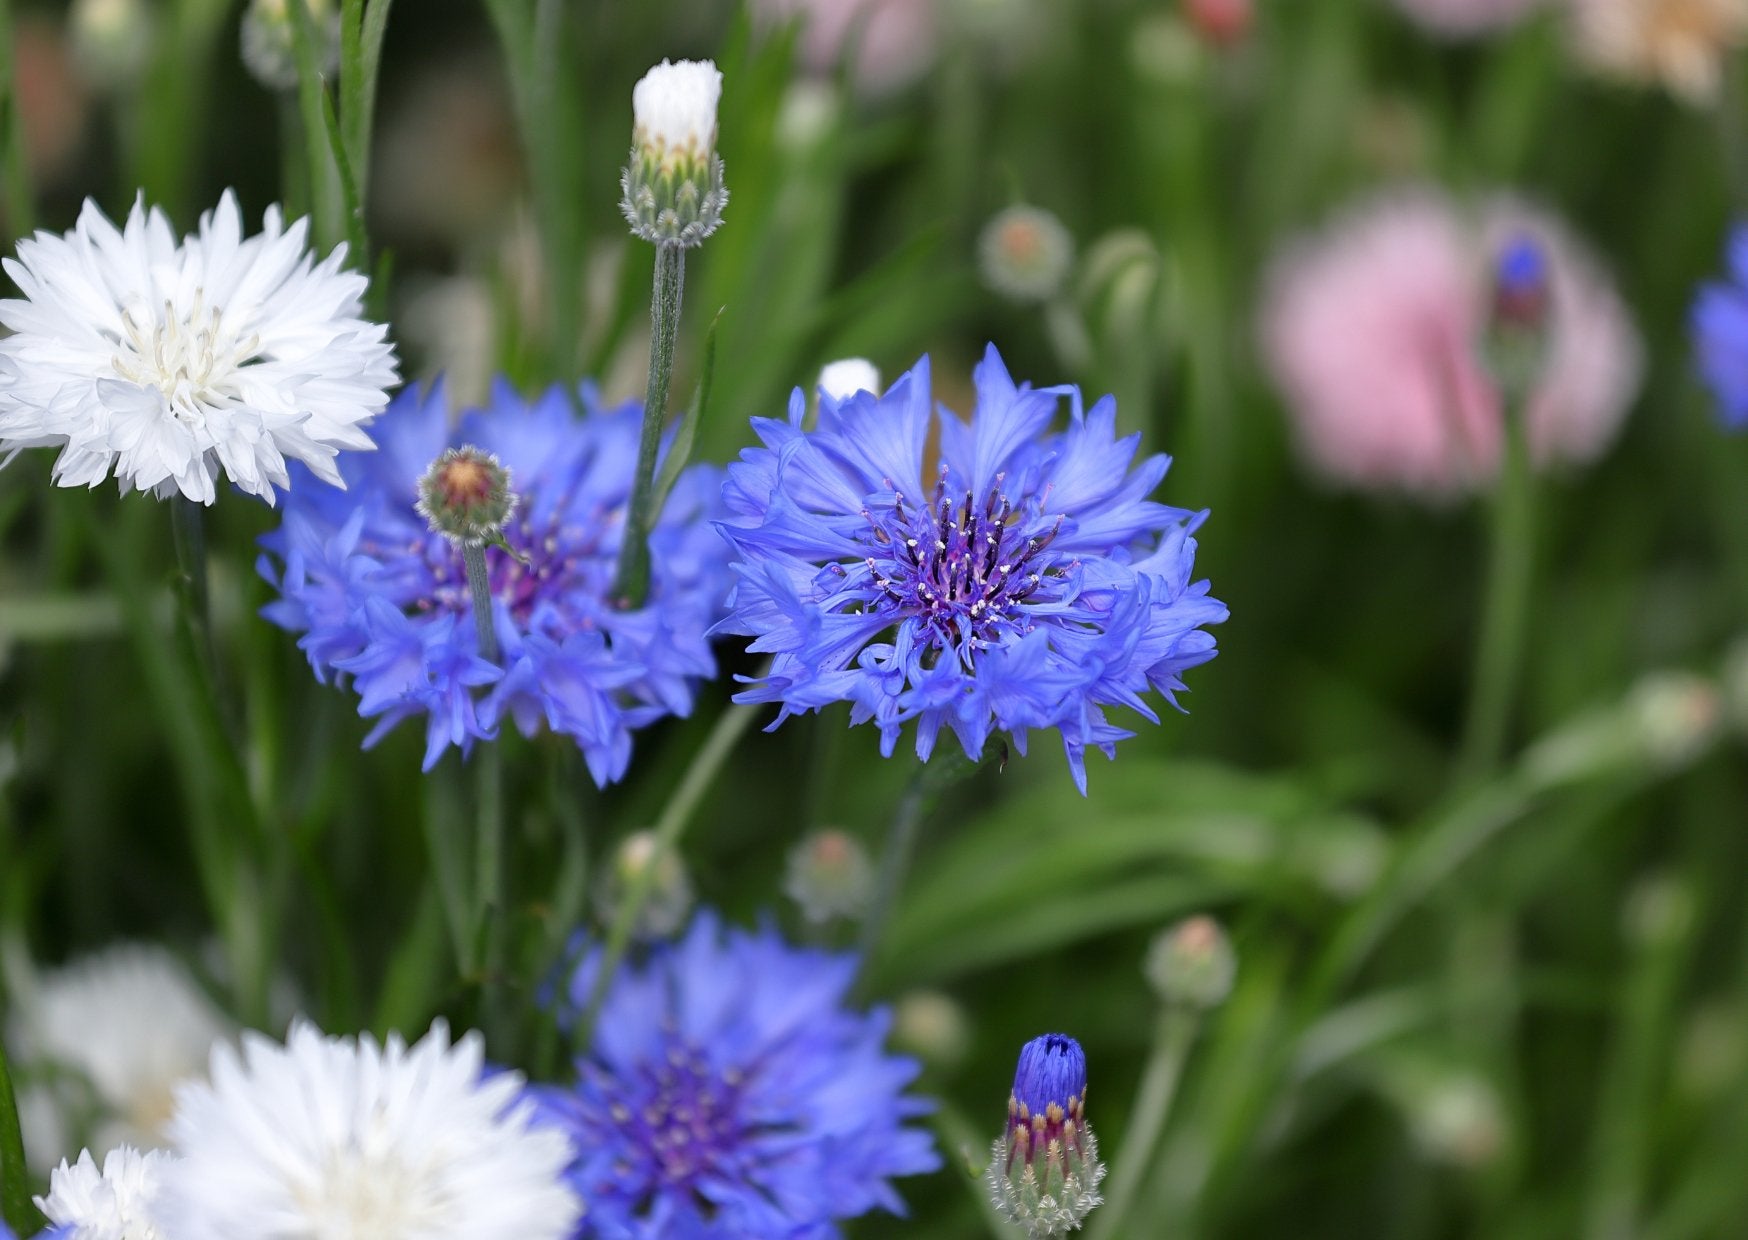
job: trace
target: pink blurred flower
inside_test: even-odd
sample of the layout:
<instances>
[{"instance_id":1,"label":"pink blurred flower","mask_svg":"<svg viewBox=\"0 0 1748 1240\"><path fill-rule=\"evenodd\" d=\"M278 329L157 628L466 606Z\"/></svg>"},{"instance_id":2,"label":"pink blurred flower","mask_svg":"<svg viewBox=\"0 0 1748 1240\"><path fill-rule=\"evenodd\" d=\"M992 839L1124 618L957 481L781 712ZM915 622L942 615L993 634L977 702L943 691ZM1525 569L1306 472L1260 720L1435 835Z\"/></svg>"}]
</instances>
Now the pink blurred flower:
<instances>
[{"instance_id":1,"label":"pink blurred flower","mask_svg":"<svg viewBox=\"0 0 1748 1240\"><path fill-rule=\"evenodd\" d=\"M1497 471L1503 436L1501 393L1481 358L1495 261L1508 242L1528 237L1547 255L1551 298L1546 355L1527 408L1531 452L1538 465L1588 461L1607 447L1638 388L1642 365L1640 341L1611 283L1557 220L1517 199L1495 197L1471 215L1431 190L1393 193L1359 206L1319 236L1301 240L1275 264L1267 283L1261 331L1267 366L1285 397L1304 453L1315 468L1333 481L1366 489L1399 490L1434 498L1483 487Z\"/></svg>"},{"instance_id":2,"label":"pink blurred flower","mask_svg":"<svg viewBox=\"0 0 1748 1240\"><path fill-rule=\"evenodd\" d=\"M859 88L876 93L894 89L912 80L935 54L938 0L750 0L753 14L762 24L773 25L801 19L800 53L803 61L812 72L825 73L835 68L847 50L855 50L855 78Z\"/></svg>"},{"instance_id":3,"label":"pink blurred flower","mask_svg":"<svg viewBox=\"0 0 1748 1240\"><path fill-rule=\"evenodd\" d=\"M1544 5L1548 0L1395 0L1396 6L1421 25L1436 34L1452 37L1472 37L1501 29L1522 19L1535 9Z\"/></svg>"}]
</instances>

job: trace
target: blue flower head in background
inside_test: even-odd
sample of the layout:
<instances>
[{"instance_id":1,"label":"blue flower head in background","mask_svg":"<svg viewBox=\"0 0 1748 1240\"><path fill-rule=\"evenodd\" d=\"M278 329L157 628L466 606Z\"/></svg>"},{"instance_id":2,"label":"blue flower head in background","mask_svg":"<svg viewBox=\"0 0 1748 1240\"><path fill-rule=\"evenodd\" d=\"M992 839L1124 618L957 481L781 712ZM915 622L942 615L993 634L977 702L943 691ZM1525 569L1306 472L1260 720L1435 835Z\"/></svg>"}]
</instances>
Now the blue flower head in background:
<instances>
[{"instance_id":1,"label":"blue flower head in background","mask_svg":"<svg viewBox=\"0 0 1748 1240\"><path fill-rule=\"evenodd\" d=\"M359 714L378 719L367 745L410 716L427 718L426 770L453 744L465 752L509 718L528 736L545 726L576 739L598 784L618 779L629 761L632 730L667 714L688 714L697 684L717 671L706 634L730 585L710 518L719 515L721 471L694 465L681 472L651 536L653 569L650 597L643 608L619 609L608 598L621 544L642 416L638 403L603 408L592 386L582 387L580 416L567 393L556 387L530 403L499 383L487 408L467 412L452 429L441 389L403 391L377 424L379 452L341 456L346 489L302 484L287 499L282 526L265 537L261 571L282 595L263 614L299 637L318 679L350 682L360 697ZM491 454L509 473L516 501L501 547L485 549L502 657L496 664L481 658L461 549L430 527L418 508L420 479L442 453L465 442Z\"/></svg>"},{"instance_id":2,"label":"blue flower head in background","mask_svg":"<svg viewBox=\"0 0 1748 1240\"><path fill-rule=\"evenodd\" d=\"M1730 429L1748 428L1748 223L1737 227L1729 243L1727 277L1703 287L1692 312L1692 324L1700 373L1714 394L1720 419Z\"/></svg>"},{"instance_id":3,"label":"blue flower head in background","mask_svg":"<svg viewBox=\"0 0 1748 1240\"><path fill-rule=\"evenodd\" d=\"M1064 1034L1047 1034L1032 1039L1021 1049L1009 1101L1005 1134L995 1142L986 1176L995 1205L1010 1220L1034 1237L1054 1236L1078 1229L1088 1214L1103 1201L1096 1190L1106 1171L1098 1158L1097 1141L1085 1117L1086 1060L1078 1041Z\"/></svg>"},{"instance_id":4,"label":"blue flower head in background","mask_svg":"<svg viewBox=\"0 0 1748 1240\"><path fill-rule=\"evenodd\" d=\"M879 1209L904 1212L889 1178L935 1170L940 1164L927 1132L904 1124L928 1105L903 1091L919 1072L915 1061L886 1054L882 1046L890 1021L884 1009L863 1015L845 1006L857 963L853 956L790 947L769 926L755 933L724 927L713 914L697 916L684 938L614 976L572 1086L533 1088L544 1121L565 1130L577 1151L571 1181L589 1205L581 1235L602 1240L827 1240L840 1234L836 1222ZM568 1003L580 1010L593 988L601 957L589 953L568 982Z\"/></svg>"},{"instance_id":5,"label":"blue flower head in background","mask_svg":"<svg viewBox=\"0 0 1748 1240\"><path fill-rule=\"evenodd\" d=\"M1196 528L1204 516L1149 500L1170 462L1154 455L1131 467L1140 436L1117 438L1115 402L1107 396L1085 412L1077 388L1016 386L992 346L975 373L977 404L969 422L933 405L926 357L882 396L863 391L839 400L821 393L817 429L804 430L805 396L793 394L787 420L756 419L762 443L729 468L723 531L738 552L737 580L722 631L753 636L752 649L773 654L771 670L736 700L781 703L778 720L839 701L851 702L851 722L874 721L889 756L904 726L915 721L917 756L927 761L944 726L954 732L966 754L977 759L993 731L1005 732L1023 754L1029 729L1059 729L1077 785L1085 792L1084 753L1090 745L1112 756L1116 742L1133 734L1106 719L1107 707L1126 707L1156 722L1144 695L1156 689L1174 703L1183 672L1214 657L1215 639L1204 630L1228 612L1193 575ZM1050 430L1064 396L1071 412L1066 430Z\"/></svg>"}]
</instances>

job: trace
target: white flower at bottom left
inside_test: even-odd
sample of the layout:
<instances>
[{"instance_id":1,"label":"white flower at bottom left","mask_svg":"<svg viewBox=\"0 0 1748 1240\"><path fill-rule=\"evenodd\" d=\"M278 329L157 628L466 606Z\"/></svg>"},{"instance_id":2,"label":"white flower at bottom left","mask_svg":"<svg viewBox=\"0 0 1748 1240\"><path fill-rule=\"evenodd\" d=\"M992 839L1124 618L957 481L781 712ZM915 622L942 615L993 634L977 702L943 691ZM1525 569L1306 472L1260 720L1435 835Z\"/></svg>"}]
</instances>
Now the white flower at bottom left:
<instances>
[{"instance_id":1,"label":"white flower at bottom left","mask_svg":"<svg viewBox=\"0 0 1748 1240\"><path fill-rule=\"evenodd\" d=\"M67 1240L164 1240L164 1234L155 1229L151 1215L165 1166L173 1159L159 1151L144 1153L123 1145L106 1154L101 1172L89 1151L82 1152L76 1164L64 1162L51 1174L49 1195L35 1198L36 1204L54 1228L46 1234Z\"/></svg>"}]
</instances>

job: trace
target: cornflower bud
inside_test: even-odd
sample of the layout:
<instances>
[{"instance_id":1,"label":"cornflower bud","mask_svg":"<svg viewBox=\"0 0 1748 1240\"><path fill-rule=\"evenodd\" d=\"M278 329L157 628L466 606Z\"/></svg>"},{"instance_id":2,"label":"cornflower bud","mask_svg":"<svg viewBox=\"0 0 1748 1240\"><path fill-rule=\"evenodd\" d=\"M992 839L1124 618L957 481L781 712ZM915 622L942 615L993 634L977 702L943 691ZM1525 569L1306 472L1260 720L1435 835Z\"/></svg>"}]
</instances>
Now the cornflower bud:
<instances>
[{"instance_id":1,"label":"cornflower bud","mask_svg":"<svg viewBox=\"0 0 1748 1240\"><path fill-rule=\"evenodd\" d=\"M477 547L500 542L503 529L514 512L517 500L511 488L510 473L495 456L471 445L444 450L418 482L417 511L427 519L431 529L459 545Z\"/></svg>"},{"instance_id":2,"label":"cornflower bud","mask_svg":"<svg viewBox=\"0 0 1748 1240\"><path fill-rule=\"evenodd\" d=\"M1254 16L1252 0L1185 0L1184 9L1191 26L1206 43L1218 48L1229 48L1242 42L1252 27Z\"/></svg>"},{"instance_id":3,"label":"cornflower bud","mask_svg":"<svg viewBox=\"0 0 1748 1240\"><path fill-rule=\"evenodd\" d=\"M332 0L251 0L240 26L241 56L250 73L264 86L275 91L292 91L298 86L297 44L289 3L302 2L307 10L316 40L316 61L321 73L330 74L338 68L340 49L339 15Z\"/></svg>"},{"instance_id":4,"label":"cornflower bud","mask_svg":"<svg viewBox=\"0 0 1748 1240\"><path fill-rule=\"evenodd\" d=\"M86 82L101 91L124 91L136 85L151 55L155 29L154 13L144 0L76 0L69 15L70 43L74 60Z\"/></svg>"},{"instance_id":5,"label":"cornflower bud","mask_svg":"<svg viewBox=\"0 0 1748 1240\"><path fill-rule=\"evenodd\" d=\"M728 195L723 183L723 164L715 149L722 76L712 61L662 61L639 81L633 91L634 139L629 161L622 174L622 211L635 235L655 245L696 247L719 226Z\"/></svg>"},{"instance_id":6,"label":"cornflower bud","mask_svg":"<svg viewBox=\"0 0 1748 1240\"><path fill-rule=\"evenodd\" d=\"M985 284L999 294L1019 302L1046 302L1061 293L1073 265L1074 247L1070 234L1054 214L1041 208L1023 204L1007 208L988 222L979 240L980 267Z\"/></svg>"},{"instance_id":7,"label":"cornflower bud","mask_svg":"<svg viewBox=\"0 0 1748 1240\"><path fill-rule=\"evenodd\" d=\"M1527 233L1518 233L1503 245L1494 258L1486 350L1488 365L1506 392L1520 395L1529 390L1539 376L1546 356L1552 300L1549 260L1542 242Z\"/></svg>"},{"instance_id":8,"label":"cornflower bud","mask_svg":"<svg viewBox=\"0 0 1748 1240\"><path fill-rule=\"evenodd\" d=\"M602 919L610 924L626 894L644 871L653 865L655 869L649 893L633 927L633 935L642 942L670 938L685 924L693 903L693 888L682 859L671 849L658 853L655 833L648 830L639 830L627 835L615 852L611 863L597 882L596 897Z\"/></svg>"},{"instance_id":9,"label":"cornflower bud","mask_svg":"<svg viewBox=\"0 0 1748 1240\"><path fill-rule=\"evenodd\" d=\"M1198 914L1158 934L1150 947L1144 968L1148 980L1162 1000L1169 1005L1203 1011L1219 1006L1230 994L1236 972L1236 956L1229 939L1216 920Z\"/></svg>"},{"instance_id":10,"label":"cornflower bud","mask_svg":"<svg viewBox=\"0 0 1748 1240\"><path fill-rule=\"evenodd\" d=\"M1096 1190L1106 1171L1098 1157L1096 1139L1085 1117L1086 1067L1084 1052L1076 1040L1060 1033L1037 1037L1022 1047L1010 1096L1006 1134L996 1141L985 1177L999 1212L1034 1238L1061 1235L1076 1229L1103 1199Z\"/></svg>"},{"instance_id":11,"label":"cornflower bud","mask_svg":"<svg viewBox=\"0 0 1748 1240\"><path fill-rule=\"evenodd\" d=\"M866 912L874 887L873 868L865 850L857 840L842 830L826 829L812 833L803 839L789 852L784 890L797 904L808 921L817 925L839 918L857 919Z\"/></svg>"},{"instance_id":12,"label":"cornflower bud","mask_svg":"<svg viewBox=\"0 0 1748 1240\"><path fill-rule=\"evenodd\" d=\"M866 391L877 396L882 392L879 370L864 358L845 358L825 364L816 383L820 392L835 399L842 400L860 391Z\"/></svg>"}]
</instances>

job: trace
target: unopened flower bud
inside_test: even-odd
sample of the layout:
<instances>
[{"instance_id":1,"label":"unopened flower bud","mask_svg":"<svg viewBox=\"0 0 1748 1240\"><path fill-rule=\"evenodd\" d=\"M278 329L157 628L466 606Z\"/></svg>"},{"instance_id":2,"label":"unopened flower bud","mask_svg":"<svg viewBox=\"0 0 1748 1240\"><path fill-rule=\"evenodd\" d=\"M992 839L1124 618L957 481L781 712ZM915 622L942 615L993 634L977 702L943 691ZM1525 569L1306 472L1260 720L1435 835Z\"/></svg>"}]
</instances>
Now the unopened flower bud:
<instances>
[{"instance_id":1,"label":"unopened flower bud","mask_svg":"<svg viewBox=\"0 0 1748 1240\"><path fill-rule=\"evenodd\" d=\"M723 78L712 61L662 61L639 81L633 91L634 139L629 161L622 174L622 210L635 235L653 244L696 247L718 227L727 198L722 162L716 153L717 111Z\"/></svg>"},{"instance_id":2,"label":"unopened flower bud","mask_svg":"<svg viewBox=\"0 0 1748 1240\"><path fill-rule=\"evenodd\" d=\"M1001 212L984 227L978 247L983 280L993 291L1019 302L1045 302L1057 296L1063 289L1073 263L1074 246L1070 234L1054 214L1032 205L1016 205Z\"/></svg>"},{"instance_id":3,"label":"unopened flower bud","mask_svg":"<svg viewBox=\"0 0 1748 1240\"><path fill-rule=\"evenodd\" d=\"M1627 703L1630 721L1643 753L1660 769L1673 769L1693 761L1713 741L1723 717L1723 702L1717 685L1704 677L1686 672L1666 671L1647 674L1630 691Z\"/></svg>"},{"instance_id":4,"label":"unopened flower bud","mask_svg":"<svg viewBox=\"0 0 1748 1240\"><path fill-rule=\"evenodd\" d=\"M1230 995L1236 971L1236 956L1230 941L1216 920L1200 914L1164 931L1155 938L1149 950L1144 968L1148 980L1162 1000L1169 1005L1199 1010L1208 1010L1221 1004Z\"/></svg>"},{"instance_id":5,"label":"unopened flower bud","mask_svg":"<svg viewBox=\"0 0 1748 1240\"><path fill-rule=\"evenodd\" d=\"M922 989L905 993L895 1004L892 1040L895 1046L915 1055L931 1066L940 1069L953 1069L962 1062L970 1046L971 1032L964 1008L949 995L935 990Z\"/></svg>"},{"instance_id":6,"label":"unopened flower bud","mask_svg":"<svg viewBox=\"0 0 1748 1240\"><path fill-rule=\"evenodd\" d=\"M1059 1033L1036 1037L1021 1049L1009 1102L1006 1134L995 1143L985 1177L998 1210L1033 1238L1063 1235L1079 1228L1089 1213L1103 1201L1097 1190L1106 1171L1098 1157L1096 1138L1085 1117L1086 1065L1083 1050L1075 1039Z\"/></svg>"},{"instance_id":7,"label":"unopened flower bud","mask_svg":"<svg viewBox=\"0 0 1748 1240\"><path fill-rule=\"evenodd\" d=\"M1498 1093L1487 1079L1470 1072L1453 1072L1429 1077L1412 1088L1405 1100L1408 1105L1411 1130L1422 1153L1436 1162L1475 1171L1494 1162L1503 1150L1507 1135L1506 1120Z\"/></svg>"},{"instance_id":8,"label":"unopened flower bud","mask_svg":"<svg viewBox=\"0 0 1748 1240\"><path fill-rule=\"evenodd\" d=\"M250 72L261 84L272 90L291 91L298 86L297 39L289 4L298 0L252 0L242 19L240 31L242 59ZM309 16L311 32L316 41L316 63L320 72L331 75L338 67L340 51L340 17L332 0L301 0Z\"/></svg>"},{"instance_id":9,"label":"unopened flower bud","mask_svg":"<svg viewBox=\"0 0 1748 1240\"><path fill-rule=\"evenodd\" d=\"M122 91L136 85L151 55L155 24L153 12L145 0L76 0L69 15L70 42L72 54L84 80L99 91Z\"/></svg>"},{"instance_id":10,"label":"unopened flower bud","mask_svg":"<svg viewBox=\"0 0 1748 1240\"><path fill-rule=\"evenodd\" d=\"M863 390L878 396L882 390L879 371L871 362L861 358L847 358L828 363L821 370L817 385L821 393L837 400L843 400Z\"/></svg>"},{"instance_id":11,"label":"unopened flower bud","mask_svg":"<svg viewBox=\"0 0 1748 1240\"><path fill-rule=\"evenodd\" d=\"M789 853L783 890L797 903L808 922L823 924L837 918L856 919L866 912L874 887L873 868L861 843L842 830L828 829L814 832L801 840Z\"/></svg>"},{"instance_id":12,"label":"unopened flower bud","mask_svg":"<svg viewBox=\"0 0 1748 1240\"><path fill-rule=\"evenodd\" d=\"M416 510L426 518L431 529L459 545L476 547L502 542L504 527L514 512L517 503L509 472L495 456L469 444L443 452L419 480Z\"/></svg>"},{"instance_id":13,"label":"unopened flower bud","mask_svg":"<svg viewBox=\"0 0 1748 1240\"><path fill-rule=\"evenodd\" d=\"M1683 938L1691 931L1695 918L1695 901L1691 887L1682 879L1671 874L1658 874L1640 880L1628 892L1622 912L1623 932L1628 941L1640 949L1652 949L1668 945Z\"/></svg>"},{"instance_id":14,"label":"unopened flower bud","mask_svg":"<svg viewBox=\"0 0 1748 1240\"><path fill-rule=\"evenodd\" d=\"M1511 237L1494 256L1486 350L1489 367L1505 390L1519 396L1530 389L1543 367L1549 334L1548 325L1552 301L1550 264L1543 242L1525 232Z\"/></svg>"},{"instance_id":15,"label":"unopened flower bud","mask_svg":"<svg viewBox=\"0 0 1748 1240\"><path fill-rule=\"evenodd\" d=\"M672 849L659 852L653 831L639 830L628 835L615 852L611 863L597 882L596 898L603 921L611 922L626 895L644 872L654 865L650 889L633 928L633 936L642 941L666 939L675 934L685 922L693 903L693 888L683 862Z\"/></svg>"},{"instance_id":16,"label":"unopened flower bud","mask_svg":"<svg viewBox=\"0 0 1748 1240\"><path fill-rule=\"evenodd\" d=\"M1185 0L1183 8L1191 26L1206 43L1219 48L1228 48L1241 43L1249 33L1254 19L1253 0Z\"/></svg>"}]
</instances>

